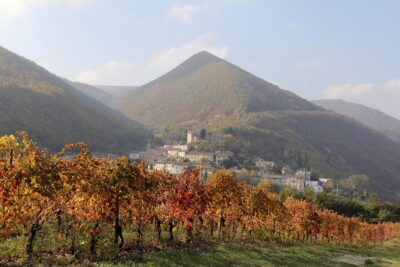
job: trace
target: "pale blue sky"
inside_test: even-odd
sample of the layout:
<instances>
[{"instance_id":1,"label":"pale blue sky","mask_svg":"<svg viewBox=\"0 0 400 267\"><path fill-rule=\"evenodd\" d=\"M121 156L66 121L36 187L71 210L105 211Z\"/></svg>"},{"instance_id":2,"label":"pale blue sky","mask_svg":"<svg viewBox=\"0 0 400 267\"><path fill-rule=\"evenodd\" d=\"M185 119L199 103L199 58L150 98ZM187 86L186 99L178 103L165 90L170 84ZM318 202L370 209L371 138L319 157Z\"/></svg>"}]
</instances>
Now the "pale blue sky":
<instances>
[{"instance_id":1,"label":"pale blue sky","mask_svg":"<svg viewBox=\"0 0 400 267\"><path fill-rule=\"evenodd\" d=\"M341 98L373 106L400 118L400 1L394 0L369 1L365 0L312 0L271 1L267 0L151 1L116 0L0 0L0 45L31 59L55 73L70 79L97 84L139 85L147 82L172 68L195 52L206 50L221 56L264 79L275 83L308 99L329 98Z\"/></svg>"}]
</instances>

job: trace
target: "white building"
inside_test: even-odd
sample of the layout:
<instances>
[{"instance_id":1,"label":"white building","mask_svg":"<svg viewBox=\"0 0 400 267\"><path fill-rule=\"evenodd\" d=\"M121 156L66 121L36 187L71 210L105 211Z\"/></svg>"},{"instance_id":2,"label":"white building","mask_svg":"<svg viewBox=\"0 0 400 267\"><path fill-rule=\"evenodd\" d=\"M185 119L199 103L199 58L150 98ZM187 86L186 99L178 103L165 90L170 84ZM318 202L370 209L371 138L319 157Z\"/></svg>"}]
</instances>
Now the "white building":
<instances>
[{"instance_id":1,"label":"white building","mask_svg":"<svg viewBox=\"0 0 400 267\"><path fill-rule=\"evenodd\" d=\"M305 181L305 186L306 188L310 188L314 190L316 192L323 192L324 189L323 188L319 183L318 181Z\"/></svg>"},{"instance_id":2,"label":"white building","mask_svg":"<svg viewBox=\"0 0 400 267\"><path fill-rule=\"evenodd\" d=\"M186 151L176 150L168 150L167 153L168 156L172 157L176 157L185 158L186 156Z\"/></svg>"},{"instance_id":3,"label":"white building","mask_svg":"<svg viewBox=\"0 0 400 267\"><path fill-rule=\"evenodd\" d=\"M275 162L273 161L267 161L261 158L256 158L254 161L255 166L260 169L273 169L275 166Z\"/></svg>"},{"instance_id":4,"label":"white building","mask_svg":"<svg viewBox=\"0 0 400 267\"><path fill-rule=\"evenodd\" d=\"M299 169L301 170L297 170L295 175L297 176L295 177L299 177L303 178L307 181L311 179L311 172L309 171L304 170L306 169Z\"/></svg>"},{"instance_id":5,"label":"white building","mask_svg":"<svg viewBox=\"0 0 400 267\"><path fill-rule=\"evenodd\" d=\"M198 137L193 131L189 130L187 132L187 144L191 144L197 142L197 139Z\"/></svg>"},{"instance_id":6,"label":"white building","mask_svg":"<svg viewBox=\"0 0 400 267\"><path fill-rule=\"evenodd\" d=\"M297 177L290 177L292 178L288 178L287 181L286 185L287 185L292 188L299 191L303 191L305 187L304 179Z\"/></svg>"},{"instance_id":7,"label":"white building","mask_svg":"<svg viewBox=\"0 0 400 267\"><path fill-rule=\"evenodd\" d=\"M213 162L214 160L214 153L210 152L198 151L197 152L193 152L187 153L185 157L191 161L192 162L198 163L202 163L204 161Z\"/></svg>"},{"instance_id":8,"label":"white building","mask_svg":"<svg viewBox=\"0 0 400 267\"><path fill-rule=\"evenodd\" d=\"M154 164L153 169L161 171L165 171L173 175L179 175L183 173L186 169L191 167L192 166L190 163L184 162L173 162L163 161L159 161Z\"/></svg>"},{"instance_id":9,"label":"white building","mask_svg":"<svg viewBox=\"0 0 400 267\"><path fill-rule=\"evenodd\" d=\"M318 181L314 181L306 180L307 175L302 175L290 176L290 177L282 175L266 175L262 177L262 178L269 181L274 184L282 186L283 185L285 185L291 188L299 191L303 191L306 188L310 188L314 190L316 192L323 192L323 188L319 183Z\"/></svg>"},{"instance_id":10,"label":"white building","mask_svg":"<svg viewBox=\"0 0 400 267\"><path fill-rule=\"evenodd\" d=\"M137 152L131 152L130 154L129 152L128 158L132 160L135 159L139 159L140 158L140 154Z\"/></svg>"},{"instance_id":11,"label":"white building","mask_svg":"<svg viewBox=\"0 0 400 267\"><path fill-rule=\"evenodd\" d=\"M164 145L164 150L173 150L188 151L189 149L189 145Z\"/></svg>"},{"instance_id":12,"label":"white building","mask_svg":"<svg viewBox=\"0 0 400 267\"><path fill-rule=\"evenodd\" d=\"M166 155L172 157L178 157L185 158L187 151L188 153L189 147L188 145L164 145L164 150Z\"/></svg>"}]
</instances>

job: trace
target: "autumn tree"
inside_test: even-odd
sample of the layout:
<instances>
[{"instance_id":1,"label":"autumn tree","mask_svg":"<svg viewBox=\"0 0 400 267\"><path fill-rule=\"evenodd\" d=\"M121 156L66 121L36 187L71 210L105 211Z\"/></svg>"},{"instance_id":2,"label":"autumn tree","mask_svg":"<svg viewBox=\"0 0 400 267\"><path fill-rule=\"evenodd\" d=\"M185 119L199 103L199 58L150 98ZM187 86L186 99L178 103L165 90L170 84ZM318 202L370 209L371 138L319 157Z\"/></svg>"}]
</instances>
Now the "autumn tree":
<instances>
[{"instance_id":1,"label":"autumn tree","mask_svg":"<svg viewBox=\"0 0 400 267\"><path fill-rule=\"evenodd\" d=\"M30 258L33 253L34 243L38 232L42 229L44 224L55 214L56 208L55 196L62 187L58 174L59 164L59 160L55 157L51 155L45 150L40 150L36 144L28 138L27 133L19 133L18 137L12 136L5 136L0 139L0 152L1 158L0 163L2 172L1 176L2 183L0 189L0 198L2 205L0 212L2 227L13 228L15 230L22 225L28 238L26 244L26 253Z\"/></svg>"},{"instance_id":2,"label":"autumn tree","mask_svg":"<svg viewBox=\"0 0 400 267\"><path fill-rule=\"evenodd\" d=\"M224 230L227 223L235 225L234 224L238 222L243 212L242 197L243 187L239 180L231 175L228 171L224 170L215 173L211 176L206 185L206 190L210 197L210 200L207 207L206 212L207 217L209 218L210 230L211 235L213 235L216 223L219 225L219 236L224 236Z\"/></svg>"},{"instance_id":3,"label":"autumn tree","mask_svg":"<svg viewBox=\"0 0 400 267\"><path fill-rule=\"evenodd\" d=\"M206 208L208 198L206 194L204 185L201 182L199 178L199 169L194 170L188 169L182 174L175 177L172 189L173 191L168 200L169 217L176 222L183 222L185 226L189 240L193 238L192 233L193 227L196 220L203 220L202 216Z\"/></svg>"}]
</instances>

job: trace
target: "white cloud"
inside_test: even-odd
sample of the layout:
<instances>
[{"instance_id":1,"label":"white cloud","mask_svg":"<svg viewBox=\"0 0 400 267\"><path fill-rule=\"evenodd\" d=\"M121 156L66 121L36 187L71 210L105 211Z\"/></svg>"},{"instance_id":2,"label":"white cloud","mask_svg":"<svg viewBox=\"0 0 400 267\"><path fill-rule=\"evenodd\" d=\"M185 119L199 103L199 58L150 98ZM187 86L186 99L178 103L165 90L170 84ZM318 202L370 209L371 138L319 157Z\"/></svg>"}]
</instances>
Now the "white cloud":
<instances>
[{"instance_id":1,"label":"white cloud","mask_svg":"<svg viewBox=\"0 0 400 267\"><path fill-rule=\"evenodd\" d=\"M322 96L326 99L330 99L347 98L372 93L374 89L374 84L370 83L364 83L362 84L355 84L357 85L350 84L336 85L332 85L328 86L326 90L324 90Z\"/></svg>"},{"instance_id":2,"label":"white cloud","mask_svg":"<svg viewBox=\"0 0 400 267\"><path fill-rule=\"evenodd\" d=\"M354 84L330 85L322 92L322 97L326 99L334 99L338 98L347 99L356 99L361 97L365 98L388 97L392 97L395 95L400 93L400 79L394 79L378 84L368 83Z\"/></svg>"},{"instance_id":3,"label":"white cloud","mask_svg":"<svg viewBox=\"0 0 400 267\"><path fill-rule=\"evenodd\" d=\"M140 85L153 79L178 65L196 53L204 50L224 59L230 49L226 46L216 44L216 37L210 33L199 37L193 41L177 46L168 48L156 54L141 62L127 62L111 61L105 64L92 68L83 71L76 76L76 80L91 84L106 84L129 85Z\"/></svg>"},{"instance_id":4,"label":"white cloud","mask_svg":"<svg viewBox=\"0 0 400 267\"><path fill-rule=\"evenodd\" d=\"M301 70L312 69L319 68L321 65L320 61L317 59L313 59L315 60L306 61L308 62L299 63L294 66L297 70Z\"/></svg>"},{"instance_id":5,"label":"white cloud","mask_svg":"<svg viewBox=\"0 0 400 267\"><path fill-rule=\"evenodd\" d=\"M172 18L186 22L190 22L193 20L193 16L197 13L205 8L205 5L185 5L181 6L174 6L168 10L168 16Z\"/></svg>"},{"instance_id":6,"label":"white cloud","mask_svg":"<svg viewBox=\"0 0 400 267\"><path fill-rule=\"evenodd\" d=\"M188 58L194 54L201 51L207 51L221 58L225 58L228 53L229 49L227 46L221 45L216 45L216 40L215 36L211 34L207 34L202 36L191 42L186 43L179 46L171 47L162 51L150 59L150 65L162 69L166 70L174 67L181 63Z\"/></svg>"},{"instance_id":7,"label":"white cloud","mask_svg":"<svg viewBox=\"0 0 400 267\"><path fill-rule=\"evenodd\" d=\"M23 15L28 12L30 8L37 6L43 6L48 5L61 4L68 5L72 7L78 7L86 3L94 1L95 0L0 0L0 22L4 22L8 21L13 20Z\"/></svg>"},{"instance_id":8,"label":"white cloud","mask_svg":"<svg viewBox=\"0 0 400 267\"><path fill-rule=\"evenodd\" d=\"M400 79L394 79L378 83L345 84L339 85L329 85L322 93L322 98L327 99L341 99L366 105L375 108L400 119L400 111L398 107L398 104L400 92Z\"/></svg>"},{"instance_id":9,"label":"white cloud","mask_svg":"<svg viewBox=\"0 0 400 267\"><path fill-rule=\"evenodd\" d=\"M400 79L394 79L386 82L383 86L383 87L387 92L392 93L400 93Z\"/></svg>"}]
</instances>

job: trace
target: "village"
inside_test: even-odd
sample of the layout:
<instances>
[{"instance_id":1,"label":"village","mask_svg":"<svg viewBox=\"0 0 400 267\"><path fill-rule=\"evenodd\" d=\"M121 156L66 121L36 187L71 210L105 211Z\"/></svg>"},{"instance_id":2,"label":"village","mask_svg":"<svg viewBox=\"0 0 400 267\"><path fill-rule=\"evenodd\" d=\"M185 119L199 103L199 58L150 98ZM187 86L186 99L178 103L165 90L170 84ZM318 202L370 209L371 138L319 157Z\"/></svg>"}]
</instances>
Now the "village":
<instances>
[{"instance_id":1,"label":"village","mask_svg":"<svg viewBox=\"0 0 400 267\"><path fill-rule=\"evenodd\" d=\"M234 163L235 153L228 150L223 150L221 145L222 139L220 136L211 133L204 129L198 130L188 130L186 134L186 144L168 144L154 148L149 147L144 151L129 153L129 159L138 161L142 160L146 161L149 169L165 171L173 175L179 175L189 168L198 168L200 171L200 178L205 181L216 171L224 168L229 170L233 175L246 182L252 184L257 184L262 181L267 181L277 188L284 187L288 187L300 191L309 188L316 192L322 192L327 188L331 186L331 179L327 178L321 178L313 179L311 170L302 169L293 170L288 166L283 166L277 173L276 166L277 164L273 161L260 158L254 158L253 163L254 167L250 169L240 169Z\"/></svg>"}]
</instances>

